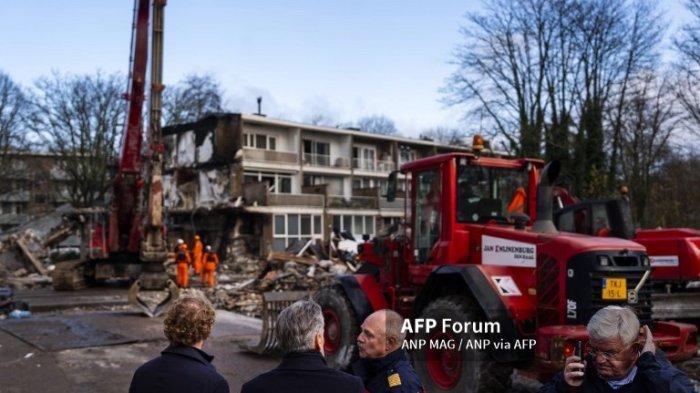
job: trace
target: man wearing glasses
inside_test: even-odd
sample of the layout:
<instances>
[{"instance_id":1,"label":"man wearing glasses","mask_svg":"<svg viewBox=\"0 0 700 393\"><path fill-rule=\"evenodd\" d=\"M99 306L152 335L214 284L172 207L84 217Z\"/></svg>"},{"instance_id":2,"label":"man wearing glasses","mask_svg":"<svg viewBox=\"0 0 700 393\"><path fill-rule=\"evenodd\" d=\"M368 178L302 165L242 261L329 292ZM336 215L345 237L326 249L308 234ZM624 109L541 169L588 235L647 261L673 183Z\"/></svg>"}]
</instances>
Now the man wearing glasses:
<instances>
[{"instance_id":1,"label":"man wearing glasses","mask_svg":"<svg viewBox=\"0 0 700 393\"><path fill-rule=\"evenodd\" d=\"M656 350L651 332L646 325L640 329L640 321L631 309L617 306L608 306L595 313L587 326L589 337L589 351L583 360L576 356L572 356L566 359L564 370L541 388L540 393L573 392L655 393L659 392L678 393L693 393L695 389L686 375L670 364L661 351Z\"/></svg>"}]
</instances>

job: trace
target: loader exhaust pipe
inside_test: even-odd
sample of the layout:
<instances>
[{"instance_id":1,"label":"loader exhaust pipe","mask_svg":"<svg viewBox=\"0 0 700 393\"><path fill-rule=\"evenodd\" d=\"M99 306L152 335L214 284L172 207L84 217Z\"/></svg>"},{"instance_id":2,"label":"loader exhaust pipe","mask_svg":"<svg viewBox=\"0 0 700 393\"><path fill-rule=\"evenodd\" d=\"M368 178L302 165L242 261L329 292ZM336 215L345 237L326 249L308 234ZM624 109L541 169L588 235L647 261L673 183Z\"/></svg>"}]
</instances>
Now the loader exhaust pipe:
<instances>
[{"instance_id":1,"label":"loader exhaust pipe","mask_svg":"<svg viewBox=\"0 0 700 393\"><path fill-rule=\"evenodd\" d=\"M544 167L540 173L537 191L537 203L536 220L533 224L532 231L543 233L554 234L559 233L553 222L553 187L555 182L559 175L561 167L560 161L555 160L550 162Z\"/></svg>"}]
</instances>

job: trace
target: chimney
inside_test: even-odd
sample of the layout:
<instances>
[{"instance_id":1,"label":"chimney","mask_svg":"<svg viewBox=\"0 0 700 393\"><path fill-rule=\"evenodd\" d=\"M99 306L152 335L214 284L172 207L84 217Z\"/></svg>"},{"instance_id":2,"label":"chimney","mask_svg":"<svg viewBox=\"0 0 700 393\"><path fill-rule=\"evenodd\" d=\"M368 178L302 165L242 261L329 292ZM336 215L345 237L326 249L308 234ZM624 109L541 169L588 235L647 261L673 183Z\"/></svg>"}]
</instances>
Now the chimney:
<instances>
[{"instance_id":1,"label":"chimney","mask_svg":"<svg viewBox=\"0 0 700 393\"><path fill-rule=\"evenodd\" d=\"M536 220L533 225L532 230L538 232L552 234L558 233L553 221L553 186L560 172L561 166L559 161L555 160L548 163L540 172L539 181L537 189L537 205Z\"/></svg>"},{"instance_id":2,"label":"chimney","mask_svg":"<svg viewBox=\"0 0 700 393\"><path fill-rule=\"evenodd\" d=\"M260 95L258 98L257 96L257 105L258 109L256 115L261 116L267 116L263 114L261 110L262 98Z\"/></svg>"}]
</instances>

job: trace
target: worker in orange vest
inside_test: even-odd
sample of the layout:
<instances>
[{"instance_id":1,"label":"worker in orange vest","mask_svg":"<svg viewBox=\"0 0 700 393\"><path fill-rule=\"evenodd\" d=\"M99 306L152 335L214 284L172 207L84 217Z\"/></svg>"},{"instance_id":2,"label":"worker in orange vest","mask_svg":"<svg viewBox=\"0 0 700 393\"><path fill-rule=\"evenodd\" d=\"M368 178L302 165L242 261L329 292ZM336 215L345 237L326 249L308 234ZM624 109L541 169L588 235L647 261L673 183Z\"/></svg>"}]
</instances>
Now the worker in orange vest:
<instances>
[{"instance_id":1,"label":"worker in orange vest","mask_svg":"<svg viewBox=\"0 0 700 393\"><path fill-rule=\"evenodd\" d=\"M202 280L206 286L211 287L215 286L216 280L216 270L219 264L219 258L216 253L211 251L211 246L207 245L205 250L206 250L203 257L204 265L203 269Z\"/></svg>"},{"instance_id":2,"label":"worker in orange vest","mask_svg":"<svg viewBox=\"0 0 700 393\"><path fill-rule=\"evenodd\" d=\"M174 251L176 256L178 252L179 252L184 244L184 240L182 239L177 239Z\"/></svg>"},{"instance_id":3,"label":"worker in orange vest","mask_svg":"<svg viewBox=\"0 0 700 393\"><path fill-rule=\"evenodd\" d=\"M189 268L191 264L191 260L187 245L184 242L180 243L182 239L178 239L178 244L176 256L177 270L177 277L176 277L178 286L182 288L187 288L189 285Z\"/></svg>"},{"instance_id":4,"label":"worker in orange vest","mask_svg":"<svg viewBox=\"0 0 700 393\"><path fill-rule=\"evenodd\" d=\"M194 275L201 275L202 273L204 263L202 258L203 256L203 245L199 235L195 235L194 239L194 243L192 255L194 270Z\"/></svg>"}]
</instances>

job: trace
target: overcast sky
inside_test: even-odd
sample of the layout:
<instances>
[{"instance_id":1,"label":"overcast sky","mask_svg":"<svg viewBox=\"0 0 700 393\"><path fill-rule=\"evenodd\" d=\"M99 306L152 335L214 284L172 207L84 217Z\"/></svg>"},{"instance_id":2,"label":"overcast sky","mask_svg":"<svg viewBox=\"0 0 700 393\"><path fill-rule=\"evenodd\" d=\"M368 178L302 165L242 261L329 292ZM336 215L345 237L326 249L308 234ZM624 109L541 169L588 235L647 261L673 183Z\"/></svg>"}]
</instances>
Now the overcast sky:
<instances>
[{"instance_id":1,"label":"overcast sky","mask_svg":"<svg viewBox=\"0 0 700 393\"><path fill-rule=\"evenodd\" d=\"M172 84L188 73L210 73L221 81L226 93L227 109L254 113L258 94L263 96L263 111L274 117L303 121L318 113L325 113L340 122L352 121L364 115L385 114L395 120L400 133L415 137L425 128L441 125L460 126L459 112L441 105L439 89L453 68L448 62L452 49L460 41L459 28L466 12L478 10L478 1L429 0L275 0L169 0L166 7L164 79L166 84ZM3 21L0 43L0 69L22 84L30 85L37 77L53 72L90 73L98 70L127 73L132 19L132 2L127 0L20 1L0 0L0 15ZM681 0L662 0L659 7L666 11L672 30L687 19Z\"/></svg>"}]
</instances>

